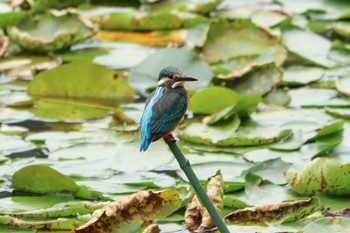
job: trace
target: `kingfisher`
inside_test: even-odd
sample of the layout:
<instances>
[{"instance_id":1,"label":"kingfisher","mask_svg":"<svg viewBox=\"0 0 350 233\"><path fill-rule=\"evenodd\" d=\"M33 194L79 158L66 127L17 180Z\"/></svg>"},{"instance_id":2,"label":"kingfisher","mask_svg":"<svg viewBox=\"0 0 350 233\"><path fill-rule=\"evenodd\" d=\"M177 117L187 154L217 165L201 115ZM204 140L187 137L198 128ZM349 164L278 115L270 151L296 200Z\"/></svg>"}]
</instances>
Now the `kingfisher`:
<instances>
[{"instance_id":1,"label":"kingfisher","mask_svg":"<svg viewBox=\"0 0 350 233\"><path fill-rule=\"evenodd\" d=\"M196 78L187 76L180 69L170 66L162 69L159 74L157 87L153 93L147 98L140 125L141 127L141 134L142 142L140 147L140 151L146 151L151 143L163 137L167 143L176 141L171 135L171 133L176 127L183 117L188 107L190 95L184 85L185 82L192 81L199 81Z\"/></svg>"}]
</instances>

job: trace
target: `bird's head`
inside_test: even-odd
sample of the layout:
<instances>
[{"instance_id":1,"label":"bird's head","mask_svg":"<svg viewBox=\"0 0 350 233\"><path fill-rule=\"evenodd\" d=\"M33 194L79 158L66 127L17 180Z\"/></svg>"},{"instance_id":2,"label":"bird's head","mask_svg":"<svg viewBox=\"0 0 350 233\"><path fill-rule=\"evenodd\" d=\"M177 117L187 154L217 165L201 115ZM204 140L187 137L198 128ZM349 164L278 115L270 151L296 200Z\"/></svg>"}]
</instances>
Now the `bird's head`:
<instances>
[{"instance_id":1,"label":"bird's head","mask_svg":"<svg viewBox=\"0 0 350 233\"><path fill-rule=\"evenodd\" d=\"M178 86L182 86L184 83L185 82L194 81L198 81L198 79L185 75L181 70L175 67L170 66L164 68L160 71L158 81L158 85L161 85L168 81L170 82L168 83L172 83L172 87L174 88Z\"/></svg>"}]
</instances>

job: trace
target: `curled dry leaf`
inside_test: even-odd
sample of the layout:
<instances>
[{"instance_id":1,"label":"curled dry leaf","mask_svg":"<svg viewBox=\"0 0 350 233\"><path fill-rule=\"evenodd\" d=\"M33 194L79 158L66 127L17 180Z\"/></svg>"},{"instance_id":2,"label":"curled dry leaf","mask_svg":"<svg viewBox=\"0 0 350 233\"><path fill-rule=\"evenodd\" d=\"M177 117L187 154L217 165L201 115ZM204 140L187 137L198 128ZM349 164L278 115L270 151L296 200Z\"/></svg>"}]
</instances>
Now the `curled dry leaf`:
<instances>
[{"instance_id":1,"label":"curled dry leaf","mask_svg":"<svg viewBox=\"0 0 350 233\"><path fill-rule=\"evenodd\" d=\"M158 225L156 224L152 224L148 226L143 232L144 233L160 233L160 229Z\"/></svg>"},{"instance_id":2,"label":"curled dry leaf","mask_svg":"<svg viewBox=\"0 0 350 233\"><path fill-rule=\"evenodd\" d=\"M134 194L128 198L116 201L107 205L103 208L94 212L90 221L71 232L76 233L92 233L90 232L99 233L122 232L138 232L140 229L145 228L151 224L155 218L164 217L169 215L175 211L180 207L181 203L178 193L174 190L154 191L141 191Z\"/></svg>"},{"instance_id":3,"label":"curled dry leaf","mask_svg":"<svg viewBox=\"0 0 350 233\"><path fill-rule=\"evenodd\" d=\"M185 216L185 220L187 228L191 230L194 230L198 229L203 230L212 228L215 225L208 211L202 205L197 196L194 196L190 206L186 211ZM224 187L222 175L220 169L216 174L216 175L209 178L206 185L206 191L209 197L212 201L217 210L221 213L223 209L224 191Z\"/></svg>"},{"instance_id":4,"label":"curled dry leaf","mask_svg":"<svg viewBox=\"0 0 350 233\"><path fill-rule=\"evenodd\" d=\"M325 210L324 208L323 215L325 216L329 216L333 217L337 216L348 217L349 219L350 215L350 208L346 208L334 211L330 210L330 208L326 208Z\"/></svg>"},{"instance_id":5,"label":"curled dry leaf","mask_svg":"<svg viewBox=\"0 0 350 233\"><path fill-rule=\"evenodd\" d=\"M0 37L0 58L3 57L7 50L10 44L10 41L8 37L4 36L2 37Z\"/></svg>"},{"instance_id":6,"label":"curled dry leaf","mask_svg":"<svg viewBox=\"0 0 350 233\"><path fill-rule=\"evenodd\" d=\"M320 203L319 199L316 196L308 200L299 200L291 202L286 202L269 205L255 206L257 207L236 210L225 217L225 224L250 225L267 225L274 222L278 223L294 221L301 219L313 213L319 209Z\"/></svg>"}]
</instances>

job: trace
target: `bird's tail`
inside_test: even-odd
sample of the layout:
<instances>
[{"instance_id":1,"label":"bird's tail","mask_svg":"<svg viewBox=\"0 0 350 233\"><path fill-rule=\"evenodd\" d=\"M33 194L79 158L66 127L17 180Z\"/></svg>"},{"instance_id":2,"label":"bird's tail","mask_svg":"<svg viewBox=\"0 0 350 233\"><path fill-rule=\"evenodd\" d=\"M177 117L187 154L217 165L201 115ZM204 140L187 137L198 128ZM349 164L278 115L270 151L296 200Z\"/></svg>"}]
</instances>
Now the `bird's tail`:
<instances>
[{"instance_id":1,"label":"bird's tail","mask_svg":"<svg viewBox=\"0 0 350 233\"><path fill-rule=\"evenodd\" d=\"M151 138L145 137L144 138L143 136L142 141L140 148L140 152L145 151L147 150L151 142Z\"/></svg>"}]
</instances>

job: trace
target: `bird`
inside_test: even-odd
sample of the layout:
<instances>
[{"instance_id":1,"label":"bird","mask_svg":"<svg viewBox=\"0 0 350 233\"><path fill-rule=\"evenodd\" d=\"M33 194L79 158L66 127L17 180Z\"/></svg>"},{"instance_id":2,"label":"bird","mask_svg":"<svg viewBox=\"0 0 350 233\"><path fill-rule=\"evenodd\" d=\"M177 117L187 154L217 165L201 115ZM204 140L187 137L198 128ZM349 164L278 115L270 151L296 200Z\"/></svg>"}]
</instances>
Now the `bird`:
<instances>
[{"instance_id":1,"label":"bird","mask_svg":"<svg viewBox=\"0 0 350 233\"><path fill-rule=\"evenodd\" d=\"M140 124L141 130L141 141L140 152L147 150L151 143L163 138L165 139L167 143L176 141L170 133L174 130L185 114L189 103L190 94L184 86L184 82L194 81L198 81L198 79L186 75L179 69L173 66L169 66L162 69L159 74L157 87L151 95L147 98Z\"/></svg>"}]
</instances>

